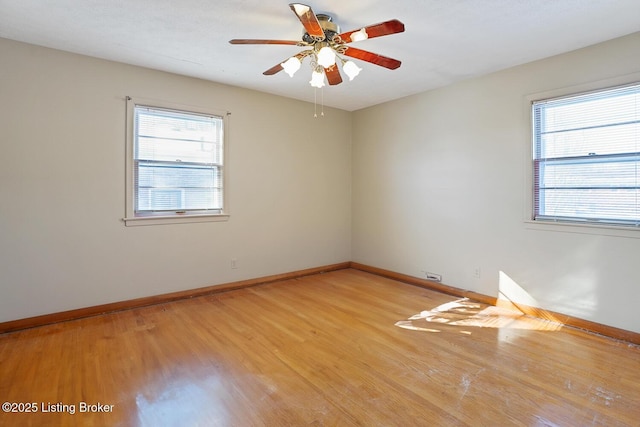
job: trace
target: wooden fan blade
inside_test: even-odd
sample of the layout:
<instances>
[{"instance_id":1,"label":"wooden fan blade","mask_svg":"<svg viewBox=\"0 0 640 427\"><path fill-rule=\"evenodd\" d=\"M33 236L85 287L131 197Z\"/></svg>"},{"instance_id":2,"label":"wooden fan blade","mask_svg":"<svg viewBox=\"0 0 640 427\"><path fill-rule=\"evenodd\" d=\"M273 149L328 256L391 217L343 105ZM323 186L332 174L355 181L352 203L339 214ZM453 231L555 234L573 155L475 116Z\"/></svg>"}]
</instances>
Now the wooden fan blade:
<instances>
[{"instance_id":1,"label":"wooden fan blade","mask_svg":"<svg viewBox=\"0 0 640 427\"><path fill-rule=\"evenodd\" d=\"M278 64L273 67L263 72L264 75L273 75L283 70L283 68L281 64Z\"/></svg>"},{"instance_id":2,"label":"wooden fan blade","mask_svg":"<svg viewBox=\"0 0 640 427\"><path fill-rule=\"evenodd\" d=\"M298 41L280 40L272 40L250 39L233 39L228 42L231 44L266 44L289 45L297 45L302 43Z\"/></svg>"},{"instance_id":3,"label":"wooden fan blade","mask_svg":"<svg viewBox=\"0 0 640 427\"><path fill-rule=\"evenodd\" d=\"M369 39L382 36L404 32L405 28L403 23L396 19L381 23L368 26L364 28L367 33ZM350 31L346 32L339 35L344 43L349 43L352 41L351 38L352 33L362 30L360 29Z\"/></svg>"},{"instance_id":4,"label":"wooden fan blade","mask_svg":"<svg viewBox=\"0 0 640 427\"><path fill-rule=\"evenodd\" d=\"M339 84L343 81L342 80L337 64L335 64L330 67L326 68L324 68L328 83L331 85L335 85Z\"/></svg>"},{"instance_id":5,"label":"wooden fan blade","mask_svg":"<svg viewBox=\"0 0 640 427\"><path fill-rule=\"evenodd\" d=\"M295 3L288 4L291 9L296 15L299 19L302 24L309 35L320 40L321 41L325 39L325 35L323 30L316 16L311 7L303 4Z\"/></svg>"},{"instance_id":6,"label":"wooden fan blade","mask_svg":"<svg viewBox=\"0 0 640 427\"><path fill-rule=\"evenodd\" d=\"M358 59L377 65L390 69L396 69L401 66L401 61L370 52L355 48L351 47L347 47L344 55Z\"/></svg>"}]
</instances>

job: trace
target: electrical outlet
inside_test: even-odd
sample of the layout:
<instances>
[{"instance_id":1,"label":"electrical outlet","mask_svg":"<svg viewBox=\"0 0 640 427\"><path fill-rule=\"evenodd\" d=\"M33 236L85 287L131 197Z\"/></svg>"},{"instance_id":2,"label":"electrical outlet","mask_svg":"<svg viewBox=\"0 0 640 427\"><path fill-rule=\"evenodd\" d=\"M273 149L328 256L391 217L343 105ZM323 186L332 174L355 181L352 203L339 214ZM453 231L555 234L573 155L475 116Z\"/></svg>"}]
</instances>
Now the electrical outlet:
<instances>
[{"instance_id":1,"label":"electrical outlet","mask_svg":"<svg viewBox=\"0 0 640 427\"><path fill-rule=\"evenodd\" d=\"M474 270L473 275L476 278L480 278L481 276L481 269L480 267L476 267Z\"/></svg>"},{"instance_id":2,"label":"electrical outlet","mask_svg":"<svg viewBox=\"0 0 640 427\"><path fill-rule=\"evenodd\" d=\"M231 261L231 268L233 269L237 269L238 267L238 262L237 258L232 258Z\"/></svg>"}]
</instances>

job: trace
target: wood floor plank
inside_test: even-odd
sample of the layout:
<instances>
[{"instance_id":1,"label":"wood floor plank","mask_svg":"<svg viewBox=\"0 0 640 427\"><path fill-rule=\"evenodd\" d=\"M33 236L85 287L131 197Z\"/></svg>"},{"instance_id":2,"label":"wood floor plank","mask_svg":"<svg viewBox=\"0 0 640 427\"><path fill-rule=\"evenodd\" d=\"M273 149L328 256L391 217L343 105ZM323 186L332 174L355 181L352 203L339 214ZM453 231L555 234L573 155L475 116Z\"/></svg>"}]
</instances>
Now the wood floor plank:
<instances>
[{"instance_id":1,"label":"wood floor plank","mask_svg":"<svg viewBox=\"0 0 640 427\"><path fill-rule=\"evenodd\" d=\"M0 412L0 425L49 426L372 426L376 425L475 426L635 426L640 418L640 347L506 310L442 294L357 270L347 269L310 276L0 335L0 400L4 402L35 404L38 413ZM83 403L96 405L93 409L112 408L112 412L81 412Z\"/></svg>"}]
</instances>

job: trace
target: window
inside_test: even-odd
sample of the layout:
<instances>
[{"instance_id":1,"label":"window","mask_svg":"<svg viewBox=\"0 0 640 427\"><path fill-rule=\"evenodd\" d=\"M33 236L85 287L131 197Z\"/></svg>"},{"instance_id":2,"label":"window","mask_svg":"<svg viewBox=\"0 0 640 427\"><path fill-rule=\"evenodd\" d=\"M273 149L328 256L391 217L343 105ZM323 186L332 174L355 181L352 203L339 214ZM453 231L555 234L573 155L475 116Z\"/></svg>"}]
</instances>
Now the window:
<instances>
[{"instance_id":1,"label":"window","mask_svg":"<svg viewBox=\"0 0 640 427\"><path fill-rule=\"evenodd\" d=\"M640 83L575 95L532 102L533 128L533 220L612 225L640 226Z\"/></svg>"},{"instance_id":2,"label":"window","mask_svg":"<svg viewBox=\"0 0 640 427\"><path fill-rule=\"evenodd\" d=\"M127 172L127 214L125 219L126 225L138 225L154 223L208 221L225 218L224 199L224 131L227 114L203 111L195 108L176 108L170 105L128 99Z\"/></svg>"}]
</instances>

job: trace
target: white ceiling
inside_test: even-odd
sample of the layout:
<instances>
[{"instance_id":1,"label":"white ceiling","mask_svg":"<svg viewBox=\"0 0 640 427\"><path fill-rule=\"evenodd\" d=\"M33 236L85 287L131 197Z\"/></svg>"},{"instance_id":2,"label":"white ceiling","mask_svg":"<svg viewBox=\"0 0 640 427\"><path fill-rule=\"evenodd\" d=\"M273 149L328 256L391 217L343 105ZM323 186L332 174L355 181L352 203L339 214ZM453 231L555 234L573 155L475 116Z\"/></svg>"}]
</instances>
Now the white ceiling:
<instances>
[{"instance_id":1,"label":"white ceiling","mask_svg":"<svg viewBox=\"0 0 640 427\"><path fill-rule=\"evenodd\" d=\"M306 0L316 14L327 13L345 31L396 18L405 24L406 32L358 42L353 46L401 60L403 65L394 71L359 61L363 70L355 80L322 89L323 104L351 111L449 84L461 80L569 51L635 32L640 31L640 0ZM229 45L231 38L249 38L299 40L303 32L301 24L288 5L289 1L240 0L0 0L0 37L82 54L156 69L308 101L314 101L314 89L308 85L311 68L305 65L292 79L283 72L266 77L261 73L301 50L297 46L275 45Z\"/></svg>"}]
</instances>

